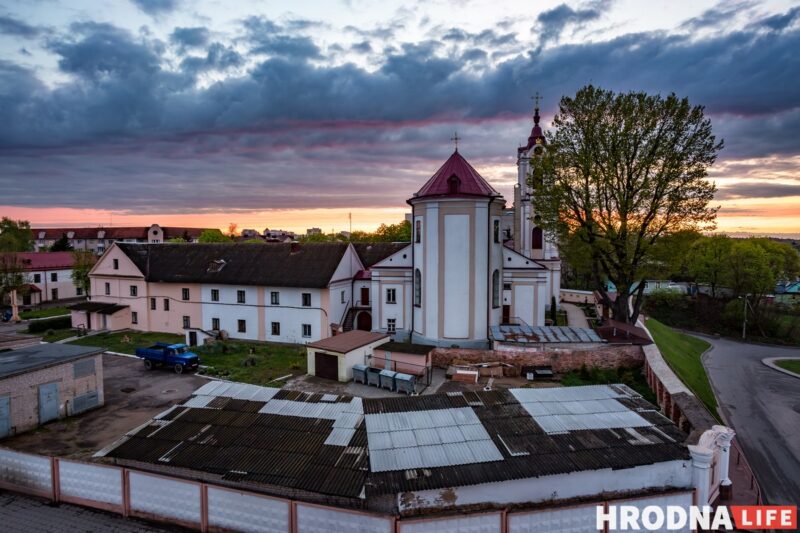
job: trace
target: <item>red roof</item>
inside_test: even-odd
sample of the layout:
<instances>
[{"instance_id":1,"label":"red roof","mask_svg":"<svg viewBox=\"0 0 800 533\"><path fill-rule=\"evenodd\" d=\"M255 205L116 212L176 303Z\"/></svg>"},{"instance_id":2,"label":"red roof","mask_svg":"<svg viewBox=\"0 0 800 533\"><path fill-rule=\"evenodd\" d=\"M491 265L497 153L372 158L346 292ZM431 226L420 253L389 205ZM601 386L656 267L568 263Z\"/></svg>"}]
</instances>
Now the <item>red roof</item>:
<instances>
[{"instance_id":1,"label":"red roof","mask_svg":"<svg viewBox=\"0 0 800 533\"><path fill-rule=\"evenodd\" d=\"M64 269L71 269L73 265L74 260L72 252L17 252L3 255L15 255L23 270L30 271Z\"/></svg>"},{"instance_id":2,"label":"red roof","mask_svg":"<svg viewBox=\"0 0 800 533\"><path fill-rule=\"evenodd\" d=\"M73 233L72 239L138 239L143 240L147 239L150 226L146 227L128 227L60 228L35 228L31 230L35 239L57 240L63 235ZM174 227L166 226L161 228L164 233L164 240L184 236L184 232L192 238L196 239L206 228ZM39 235L43 232L43 236Z\"/></svg>"},{"instance_id":3,"label":"red roof","mask_svg":"<svg viewBox=\"0 0 800 533\"><path fill-rule=\"evenodd\" d=\"M456 149L450 157L413 197L412 199L435 196L472 196L499 197L500 195L466 160Z\"/></svg>"},{"instance_id":4,"label":"red roof","mask_svg":"<svg viewBox=\"0 0 800 533\"><path fill-rule=\"evenodd\" d=\"M521 152L530 150L537 143L537 139L541 144L546 145L546 140L543 134L543 132L539 124L540 118L538 106L535 110L533 118L534 124L526 146L519 147L518 151Z\"/></svg>"}]
</instances>

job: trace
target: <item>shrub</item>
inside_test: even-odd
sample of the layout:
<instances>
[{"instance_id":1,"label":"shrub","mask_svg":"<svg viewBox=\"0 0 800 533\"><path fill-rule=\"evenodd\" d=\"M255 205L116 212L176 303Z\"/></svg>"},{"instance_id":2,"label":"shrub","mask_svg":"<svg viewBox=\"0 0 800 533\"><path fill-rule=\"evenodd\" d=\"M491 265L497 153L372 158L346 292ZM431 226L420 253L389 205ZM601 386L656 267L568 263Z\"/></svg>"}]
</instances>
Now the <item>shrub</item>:
<instances>
[{"instance_id":1,"label":"shrub","mask_svg":"<svg viewBox=\"0 0 800 533\"><path fill-rule=\"evenodd\" d=\"M63 317L54 318L50 319L31 321L28 327L28 331L32 333L43 332L52 329L64 329L72 327L71 318L70 316L65 316Z\"/></svg>"}]
</instances>

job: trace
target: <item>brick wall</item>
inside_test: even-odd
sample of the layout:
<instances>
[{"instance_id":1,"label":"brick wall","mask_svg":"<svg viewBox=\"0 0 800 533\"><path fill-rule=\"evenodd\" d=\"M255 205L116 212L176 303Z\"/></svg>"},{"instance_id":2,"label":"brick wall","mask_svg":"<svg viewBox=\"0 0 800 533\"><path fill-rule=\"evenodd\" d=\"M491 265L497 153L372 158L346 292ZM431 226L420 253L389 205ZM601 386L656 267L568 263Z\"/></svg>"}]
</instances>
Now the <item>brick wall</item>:
<instances>
[{"instance_id":1,"label":"brick wall","mask_svg":"<svg viewBox=\"0 0 800 533\"><path fill-rule=\"evenodd\" d=\"M95 361L95 373L84 377L74 378L73 364L78 361L82 361L88 358L82 358L46 368L25 373L0 380L0 396L8 396L11 419L11 434L16 434L36 428L39 424L39 385L58 382L59 419L71 415L74 397L95 390L99 393L98 399L99 405L103 405L104 401L103 388L103 367L102 354L91 356Z\"/></svg>"},{"instance_id":2,"label":"brick wall","mask_svg":"<svg viewBox=\"0 0 800 533\"><path fill-rule=\"evenodd\" d=\"M555 372L566 372L580 369L583 364L588 368L600 368L605 369L641 366L644 362L644 356L639 346L623 345L621 346L610 346L588 350L531 351L517 350L488 350L441 348L434 349L432 353L432 362L434 366L445 367L456 362L469 363L494 362L502 362L513 365L519 368L523 366L551 366Z\"/></svg>"}]
</instances>

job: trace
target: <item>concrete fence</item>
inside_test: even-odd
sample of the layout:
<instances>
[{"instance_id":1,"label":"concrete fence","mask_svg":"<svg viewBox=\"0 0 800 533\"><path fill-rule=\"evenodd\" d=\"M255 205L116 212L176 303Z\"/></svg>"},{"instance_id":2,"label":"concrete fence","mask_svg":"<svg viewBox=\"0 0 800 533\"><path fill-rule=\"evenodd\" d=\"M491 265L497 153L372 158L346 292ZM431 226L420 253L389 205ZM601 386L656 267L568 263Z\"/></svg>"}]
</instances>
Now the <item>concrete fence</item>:
<instances>
[{"instance_id":1,"label":"concrete fence","mask_svg":"<svg viewBox=\"0 0 800 533\"><path fill-rule=\"evenodd\" d=\"M124 468L41 456L0 448L0 488L48 499L150 520L175 524L201 531L226 531L292 533L329 533L333 531L345 531L349 533L431 533L435 532L492 533L520 533L538 531L573 533L597 532L595 519L597 506L630 504L637 505L691 505L695 496L693 491L679 491L643 498L633 498L530 511L463 512L448 516L406 518L295 501Z\"/></svg>"}]
</instances>

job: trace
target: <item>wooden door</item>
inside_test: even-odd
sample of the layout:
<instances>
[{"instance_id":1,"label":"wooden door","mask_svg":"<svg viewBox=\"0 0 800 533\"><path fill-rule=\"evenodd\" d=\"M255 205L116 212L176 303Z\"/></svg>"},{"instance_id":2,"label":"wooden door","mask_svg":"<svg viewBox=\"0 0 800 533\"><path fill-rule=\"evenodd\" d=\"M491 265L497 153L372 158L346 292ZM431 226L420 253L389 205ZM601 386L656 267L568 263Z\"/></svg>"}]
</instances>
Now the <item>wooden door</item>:
<instances>
[{"instance_id":1,"label":"wooden door","mask_svg":"<svg viewBox=\"0 0 800 533\"><path fill-rule=\"evenodd\" d=\"M333 355L317 352L315 354L315 375L327 379L338 380L338 357Z\"/></svg>"},{"instance_id":2,"label":"wooden door","mask_svg":"<svg viewBox=\"0 0 800 533\"><path fill-rule=\"evenodd\" d=\"M369 306L370 304L370 288L368 287L362 287L361 290L361 296L360 301L362 306Z\"/></svg>"},{"instance_id":3,"label":"wooden door","mask_svg":"<svg viewBox=\"0 0 800 533\"><path fill-rule=\"evenodd\" d=\"M510 323L510 305L503 305L502 308L502 324L506 324Z\"/></svg>"},{"instance_id":4,"label":"wooden door","mask_svg":"<svg viewBox=\"0 0 800 533\"><path fill-rule=\"evenodd\" d=\"M368 312L360 312L357 317L357 321L356 329L364 331L371 331L372 327L372 323L371 314Z\"/></svg>"}]
</instances>

